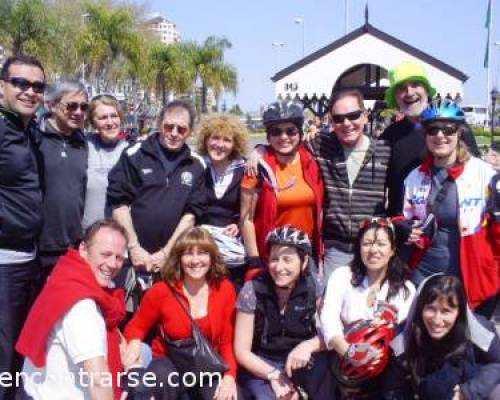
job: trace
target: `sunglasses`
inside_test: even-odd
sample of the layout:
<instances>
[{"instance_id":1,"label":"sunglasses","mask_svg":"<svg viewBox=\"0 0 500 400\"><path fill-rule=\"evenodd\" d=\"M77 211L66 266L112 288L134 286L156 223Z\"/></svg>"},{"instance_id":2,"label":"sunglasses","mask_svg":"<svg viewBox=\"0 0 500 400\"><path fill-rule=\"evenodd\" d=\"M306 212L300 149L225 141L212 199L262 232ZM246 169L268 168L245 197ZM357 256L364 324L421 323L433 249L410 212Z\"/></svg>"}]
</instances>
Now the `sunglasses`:
<instances>
[{"instance_id":1,"label":"sunglasses","mask_svg":"<svg viewBox=\"0 0 500 400\"><path fill-rule=\"evenodd\" d=\"M267 132L272 137L279 137L284 133L289 137L291 137L295 136L299 134L299 129L296 127L292 127L284 128L272 127L274 128L269 128Z\"/></svg>"},{"instance_id":2,"label":"sunglasses","mask_svg":"<svg viewBox=\"0 0 500 400\"><path fill-rule=\"evenodd\" d=\"M457 134L458 128L458 126L452 124L452 125L439 126L433 125L435 126L429 126L425 127L425 134L429 136L437 136L439 132L443 132L443 135L448 137Z\"/></svg>"},{"instance_id":3,"label":"sunglasses","mask_svg":"<svg viewBox=\"0 0 500 400\"><path fill-rule=\"evenodd\" d=\"M85 102L80 103L76 102L70 102L66 103L60 103L63 104L68 112L74 112L78 110L79 109L83 112L87 112L89 108L89 104Z\"/></svg>"},{"instance_id":4,"label":"sunglasses","mask_svg":"<svg viewBox=\"0 0 500 400\"><path fill-rule=\"evenodd\" d=\"M393 233L395 233L395 229L391 219L390 218L380 217L375 217L371 218L368 218L361 222L361 229L366 229L372 226L385 227L389 228Z\"/></svg>"},{"instance_id":5,"label":"sunglasses","mask_svg":"<svg viewBox=\"0 0 500 400\"><path fill-rule=\"evenodd\" d=\"M11 78L3 80L9 83L15 87L23 91L27 91L31 87L34 93L40 94L44 93L46 87L46 83L41 81L31 81L24 78L13 77Z\"/></svg>"},{"instance_id":6,"label":"sunglasses","mask_svg":"<svg viewBox=\"0 0 500 400\"><path fill-rule=\"evenodd\" d=\"M363 113L363 110L358 110L356 111L351 112L344 114L336 114L332 115L332 119L334 123L339 124L343 123L347 118L350 121L354 121L359 119Z\"/></svg>"},{"instance_id":7,"label":"sunglasses","mask_svg":"<svg viewBox=\"0 0 500 400\"><path fill-rule=\"evenodd\" d=\"M187 133L189 128L185 126L181 126L177 124L173 124L165 123L167 124L163 124L164 131L168 133L174 132L173 131L175 128L179 134L183 135Z\"/></svg>"}]
</instances>

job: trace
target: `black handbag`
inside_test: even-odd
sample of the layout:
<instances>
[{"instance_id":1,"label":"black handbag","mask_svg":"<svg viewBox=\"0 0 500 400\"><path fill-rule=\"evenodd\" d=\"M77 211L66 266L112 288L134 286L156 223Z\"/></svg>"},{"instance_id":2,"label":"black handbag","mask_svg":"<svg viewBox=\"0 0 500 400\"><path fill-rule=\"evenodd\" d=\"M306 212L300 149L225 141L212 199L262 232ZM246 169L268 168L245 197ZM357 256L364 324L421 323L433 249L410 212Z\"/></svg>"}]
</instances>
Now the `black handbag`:
<instances>
[{"instance_id":1,"label":"black handbag","mask_svg":"<svg viewBox=\"0 0 500 400\"><path fill-rule=\"evenodd\" d=\"M160 325L160 333L168 348L168 357L175 366L178 372L182 374L190 371L198 376L202 372L208 372L224 374L230 368L213 348L201 331L191 316L188 310L173 288L169 287L171 291L190 319L192 326L192 338L176 340L172 340L165 335Z\"/></svg>"}]
</instances>

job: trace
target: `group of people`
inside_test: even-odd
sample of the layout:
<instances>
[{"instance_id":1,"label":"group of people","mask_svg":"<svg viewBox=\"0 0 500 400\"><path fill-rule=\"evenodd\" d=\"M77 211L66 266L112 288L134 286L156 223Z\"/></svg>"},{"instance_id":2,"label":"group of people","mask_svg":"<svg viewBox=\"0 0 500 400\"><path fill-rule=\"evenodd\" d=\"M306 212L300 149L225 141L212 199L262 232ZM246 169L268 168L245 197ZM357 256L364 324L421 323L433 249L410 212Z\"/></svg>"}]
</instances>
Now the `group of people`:
<instances>
[{"instance_id":1,"label":"group of people","mask_svg":"<svg viewBox=\"0 0 500 400\"><path fill-rule=\"evenodd\" d=\"M22 55L6 59L0 77L0 371L11 375L10 385L0 382L0 399L217 399L411 399L489 399L500 395L500 343L491 318L499 291L500 223L500 182L494 170L478 158L479 151L460 107L451 101L429 102L436 92L421 65L405 62L390 70L386 103L406 116L388 127L378 139L366 134L367 115L362 94L355 89L331 93L329 107L330 124L304 132L304 114L300 104L273 103L263 113L267 142L247 154L248 132L237 117L226 114L210 114L197 123L192 106L177 99L167 104L158 115L158 130L143 141L128 145L119 135L123 117L118 100L107 94L89 99L84 85L66 80L47 87L43 66L33 57ZM191 385L182 380L185 374L215 367L220 375L215 385L198 376ZM194 131L198 140L196 152L186 142ZM36 115L42 100L48 113ZM94 132L85 132L88 121Z\"/></svg>"}]
</instances>

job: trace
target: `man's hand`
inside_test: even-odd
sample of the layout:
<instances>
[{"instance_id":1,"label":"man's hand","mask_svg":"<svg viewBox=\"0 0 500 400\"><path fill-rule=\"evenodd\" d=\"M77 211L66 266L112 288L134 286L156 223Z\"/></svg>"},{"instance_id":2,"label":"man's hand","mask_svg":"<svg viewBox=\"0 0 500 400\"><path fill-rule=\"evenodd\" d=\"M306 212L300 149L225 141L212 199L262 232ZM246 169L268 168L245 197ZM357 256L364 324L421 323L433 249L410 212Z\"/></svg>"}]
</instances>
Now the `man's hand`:
<instances>
[{"instance_id":1,"label":"man's hand","mask_svg":"<svg viewBox=\"0 0 500 400\"><path fill-rule=\"evenodd\" d=\"M129 248L129 256L133 266L138 270L144 270L150 272L152 268L152 263L151 254L144 249L138 244Z\"/></svg>"},{"instance_id":2,"label":"man's hand","mask_svg":"<svg viewBox=\"0 0 500 400\"><path fill-rule=\"evenodd\" d=\"M285 374L280 374L278 378L270 380L271 387L275 394L277 399L292 400L299 399L298 394L295 389L293 384L289 378Z\"/></svg>"},{"instance_id":3,"label":"man's hand","mask_svg":"<svg viewBox=\"0 0 500 400\"><path fill-rule=\"evenodd\" d=\"M236 237L239 233L239 229L237 224L230 224L225 227L223 233L228 236L232 237Z\"/></svg>"},{"instance_id":4,"label":"man's hand","mask_svg":"<svg viewBox=\"0 0 500 400\"><path fill-rule=\"evenodd\" d=\"M156 252L151 255L152 266L150 271L148 272L158 272L165 264L167 259L165 251L162 248L161 250Z\"/></svg>"},{"instance_id":5,"label":"man's hand","mask_svg":"<svg viewBox=\"0 0 500 400\"><path fill-rule=\"evenodd\" d=\"M121 349L121 357L123 365L126 371L133 366L142 365L142 349L143 345L141 341L137 339L134 339L127 343L129 344L124 344Z\"/></svg>"}]
</instances>

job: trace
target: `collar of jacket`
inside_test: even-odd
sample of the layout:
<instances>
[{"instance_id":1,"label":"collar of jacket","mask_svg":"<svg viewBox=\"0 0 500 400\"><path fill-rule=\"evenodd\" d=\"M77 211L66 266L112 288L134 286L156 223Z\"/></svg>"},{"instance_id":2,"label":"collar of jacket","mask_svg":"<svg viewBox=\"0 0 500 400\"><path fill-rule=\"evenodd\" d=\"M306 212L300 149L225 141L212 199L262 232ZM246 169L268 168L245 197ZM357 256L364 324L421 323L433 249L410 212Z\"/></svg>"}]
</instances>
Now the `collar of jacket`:
<instances>
[{"instance_id":1,"label":"collar of jacket","mask_svg":"<svg viewBox=\"0 0 500 400\"><path fill-rule=\"evenodd\" d=\"M142 143L141 150L147 153L152 155L158 159L161 155L157 153L162 150L157 146L154 141L159 141L159 132L155 132L147 139ZM179 161L183 161L191 157L191 152L189 147L185 143L180 151Z\"/></svg>"},{"instance_id":2,"label":"collar of jacket","mask_svg":"<svg viewBox=\"0 0 500 400\"><path fill-rule=\"evenodd\" d=\"M448 176L455 180L464 172L465 163L457 163L447 168ZM426 175L430 176L432 172L433 161L433 157L431 155L427 155L420 167L420 171Z\"/></svg>"},{"instance_id":3,"label":"collar of jacket","mask_svg":"<svg viewBox=\"0 0 500 400\"><path fill-rule=\"evenodd\" d=\"M73 143L85 144L86 140L85 135L83 131L79 129L75 130L68 136L63 135L60 133L55 131L52 127L48 120L49 120L49 115L44 115L41 119L39 125L40 130L44 136L54 138L60 140L67 138L68 141Z\"/></svg>"},{"instance_id":4,"label":"collar of jacket","mask_svg":"<svg viewBox=\"0 0 500 400\"><path fill-rule=\"evenodd\" d=\"M3 106L0 105L0 118L1 118L9 122L17 127L22 129L24 130L25 128L23 122L17 113L13 112L12 110L8 109Z\"/></svg>"}]
</instances>

